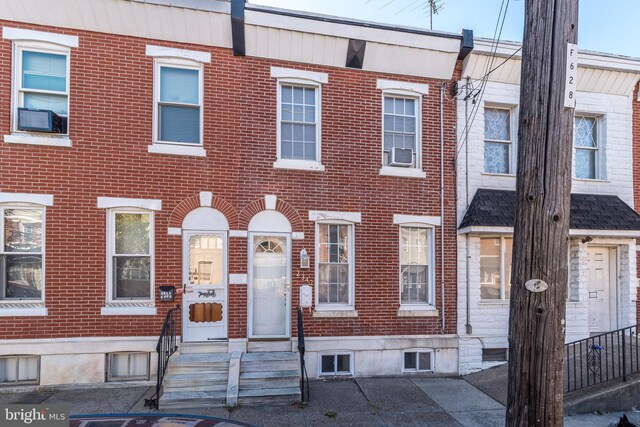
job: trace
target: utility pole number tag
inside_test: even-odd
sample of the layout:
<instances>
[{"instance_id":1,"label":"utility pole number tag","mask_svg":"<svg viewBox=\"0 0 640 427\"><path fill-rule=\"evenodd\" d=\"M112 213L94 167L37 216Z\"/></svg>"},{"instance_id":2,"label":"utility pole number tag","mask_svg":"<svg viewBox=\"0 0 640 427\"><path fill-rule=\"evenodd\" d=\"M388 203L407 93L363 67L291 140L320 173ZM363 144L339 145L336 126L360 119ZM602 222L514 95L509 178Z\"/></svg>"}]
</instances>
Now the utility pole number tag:
<instances>
[{"instance_id":1,"label":"utility pole number tag","mask_svg":"<svg viewBox=\"0 0 640 427\"><path fill-rule=\"evenodd\" d=\"M578 51L577 44L567 43L567 56L565 78L566 76L565 87L564 107L569 108L575 108L576 102L577 78L577 55Z\"/></svg>"}]
</instances>

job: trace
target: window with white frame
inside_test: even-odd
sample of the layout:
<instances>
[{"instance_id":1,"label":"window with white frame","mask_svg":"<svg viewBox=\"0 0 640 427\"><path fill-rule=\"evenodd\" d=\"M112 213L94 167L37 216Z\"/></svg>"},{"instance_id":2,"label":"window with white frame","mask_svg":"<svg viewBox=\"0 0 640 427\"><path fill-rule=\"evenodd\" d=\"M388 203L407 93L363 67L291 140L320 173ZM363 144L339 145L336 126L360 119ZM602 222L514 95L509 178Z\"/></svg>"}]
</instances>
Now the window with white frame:
<instances>
[{"instance_id":1,"label":"window with white frame","mask_svg":"<svg viewBox=\"0 0 640 427\"><path fill-rule=\"evenodd\" d=\"M324 171L324 167L321 164L321 114L322 85L328 82L328 74L302 70L271 67L271 77L277 79L277 159L273 167L296 169Z\"/></svg>"},{"instance_id":2,"label":"window with white frame","mask_svg":"<svg viewBox=\"0 0 640 427\"><path fill-rule=\"evenodd\" d=\"M484 112L484 172L488 173L505 174L513 174L512 159L512 145L511 110L506 108L489 107L485 107Z\"/></svg>"},{"instance_id":3,"label":"window with white frame","mask_svg":"<svg viewBox=\"0 0 640 427\"><path fill-rule=\"evenodd\" d=\"M433 262L432 228L423 228L402 226L400 229L400 283L401 305L424 305L431 304L433 299L433 283L434 279Z\"/></svg>"},{"instance_id":4,"label":"window with white frame","mask_svg":"<svg viewBox=\"0 0 640 427\"><path fill-rule=\"evenodd\" d=\"M155 98L154 107L155 126L154 133L154 143L160 143L194 145L202 146L202 131L203 115L202 64L196 62L180 59L164 58L155 60L154 89Z\"/></svg>"},{"instance_id":5,"label":"window with white frame","mask_svg":"<svg viewBox=\"0 0 640 427\"><path fill-rule=\"evenodd\" d=\"M404 353L404 357L403 372L424 372L433 371L433 351L408 351Z\"/></svg>"},{"instance_id":6,"label":"window with white frame","mask_svg":"<svg viewBox=\"0 0 640 427\"><path fill-rule=\"evenodd\" d=\"M511 237L491 237L480 239L480 271L481 299L490 300L506 300L510 299L511 275L512 247L513 241Z\"/></svg>"},{"instance_id":7,"label":"window with white frame","mask_svg":"<svg viewBox=\"0 0 640 427\"><path fill-rule=\"evenodd\" d=\"M575 115L574 123L575 177L581 179L599 179L599 145L599 117Z\"/></svg>"},{"instance_id":8,"label":"window with white frame","mask_svg":"<svg viewBox=\"0 0 640 427\"><path fill-rule=\"evenodd\" d=\"M44 301L44 208L25 205L0 205L0 301L12 302L26 300Z\"/></svg>"},{"instance_id":9,"label":"window with white frame","mask_svg":"<svg viewBox=\"0 0 640 427\"><path fill-rule=\"evenodd\" d=\"M353 242L354 228L353 224L343 223L316 223L317 244L316 251L316 262L317 304L326 307L353 307L353 300L354 261L353 250Z\"/></svg>"},{"instance_id":10,"label":"window with white frame","mask_svg":"<svg viewBox=\"0 0 640 427\"><path fill-rule=\"evenodd\" d=\"M153 298L153 212L136 209L111 209L108 213L108 237L109 241L108 268L109 288L108 293L110 301L149 301Z\"/></svg>"},{"instance_id":11,"label":"window with white frame","mask_svg":"<svg viewBox=\"0 0 640 427\"><path fill-rule=\"evenodd\" d=\"M336 353L334 354L326 354L320 355L320 375L324 376L327 375L352 375L353 370L352 365L352 358L350 353Z\"/></svg>"},{"instance_id":12,"label":"window with white frame","mask_svg":"<svg viewBox=\"0 0 640 427\"><path fill-rule=\"evenodd\" d=\"M403 96L386 93L383 97L383 166L388 166L420 168L420 154L419 103L419 98Z\"/></svg>"},{"instance_id":13,"label":"window with white frame","mask_svg":"<svg viewBox=\"0 0 640 427\"><path fill-rule=\"evenodd\" d=\"M7 386L29 384L39 384L39 356L21 355L17 355L15 356L0 356L0 386Z\"/></svg>"},{"instance_id":14,"label":"window with white frame","mask_svg":"<svg viewBox=\"0 0 640 427\"><path fill-rule=\"evenodd\" d=\"M149 379L150 355L148 352L124 352L120 353L109 353L107 356L107 381L121 381L144 380Z\"/></svg>"}]
</instances>

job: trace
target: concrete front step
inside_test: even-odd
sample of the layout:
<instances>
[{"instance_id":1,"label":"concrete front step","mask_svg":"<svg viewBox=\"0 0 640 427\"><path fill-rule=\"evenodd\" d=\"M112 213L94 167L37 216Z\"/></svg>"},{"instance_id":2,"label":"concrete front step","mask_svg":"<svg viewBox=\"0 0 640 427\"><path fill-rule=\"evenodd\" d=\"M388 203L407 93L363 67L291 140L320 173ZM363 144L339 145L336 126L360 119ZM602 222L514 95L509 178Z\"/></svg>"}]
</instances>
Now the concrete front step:
<instances>
[{"instance_id":1,"label":"concrete front step","mask_svg":"<svg viewBox=\"0 0 640 427\"><path fill-rule=\"evenodd\" d=\"M167 369L168 374L193 373L201 373L199 374L211 373L228 372L229 360L230 357L228 353L194 353L190 354L180 354L171 358L169 365Z\"/></svg>"},{"instance_id":2,"label":"concrete front step","mask_svg":"<svg viewBox=\"0 0 640 427\"><path fill-rule=\"evenodd\" d=\"M224 392L214 391L178 391L164 392L159 401L159 405L161 409L174 409L197 408L205 408L222 407L226 406L226 389Z\"/></svg>"},{"instance_id":3,"label":"concrete front step","mask_svg":"<svg viewBox=\"0 0 640 427\"><path fill-rule=\"evenodd\" d=\"M166 377L164 381L164 391L171 391L187 390L200 391L226 391L228 382L228 372L222 371L223 372L209 373L203 373L199 372L195 373L171 374Z\"/></svg>"},{"instance_id":4,"label":"concrete front step","mask_svg":"<svg viewBox=\"0 0 640 427\"><path fill-rule=\"evenodd\" d=\"M179 345L179 350L181 354L208 353L228 353L228 343L225 341L221 341L219 342L184 342Z\"/></svg>"},{"instance_id":5,"label":"concrete front step","mask_svg":"<svg viewBox=\"0 0 640 427\"><path fill-rule=\"evenodd\" d=\"M250 389L240 390L238 397L238 404L250 406L251 405L274 404L290 404L300 400L301 396L299 387L288 387L286 388L272 388Z\"/></svg>"}]
</instances>

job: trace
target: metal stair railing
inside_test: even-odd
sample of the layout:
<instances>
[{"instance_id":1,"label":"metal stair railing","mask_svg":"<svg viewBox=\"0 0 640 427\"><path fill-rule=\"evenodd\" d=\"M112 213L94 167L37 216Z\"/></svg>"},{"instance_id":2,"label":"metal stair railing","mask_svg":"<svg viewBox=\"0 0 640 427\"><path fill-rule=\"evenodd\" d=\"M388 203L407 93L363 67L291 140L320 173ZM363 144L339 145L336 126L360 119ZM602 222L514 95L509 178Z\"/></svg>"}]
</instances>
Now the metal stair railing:
<instances>
[{"instance_id":1,"label":"metal stair railing","mask_svg":"<svg viewBox=\"0 0 640 427\"><path fill-rule=\"evenodd\" d=\"M159 404L160 392L165 373L168 365L169 358L178 348L176 340L176 313L180 307L178 304L167 312L160 336L156 347L156 351L158 355L157 378L155 394L145 401L144 405L152 409L159 409Z\"/></svg>"},{"instance_id":2,"label":"metal stair railing","mask_svg":"<svg viewBox=\"0 0 640 427\"><path fill-rule=\"evenodd\" d=\"M304 336L303 317L302 308L298 306L297 316L298 344L297 346L299 354L300 360L300 380L301 402L308 402L310 397L309 390L309 381L306 368L304 356L305 354L305 343Z\"/></svg>"},{"instance_id":3,"label":"metal stair railing","mask_svg":"<svg viewBox=\"0 0 640 427\"><path fill-rule=\"evenodd\" d=\"M625 382L630 374L640 372L640 341L638 335L638 325L634 325L565 344L564 363L565 378L564 383L564 393L572 392L620 378Z\"/></svg>"}]
</instances>

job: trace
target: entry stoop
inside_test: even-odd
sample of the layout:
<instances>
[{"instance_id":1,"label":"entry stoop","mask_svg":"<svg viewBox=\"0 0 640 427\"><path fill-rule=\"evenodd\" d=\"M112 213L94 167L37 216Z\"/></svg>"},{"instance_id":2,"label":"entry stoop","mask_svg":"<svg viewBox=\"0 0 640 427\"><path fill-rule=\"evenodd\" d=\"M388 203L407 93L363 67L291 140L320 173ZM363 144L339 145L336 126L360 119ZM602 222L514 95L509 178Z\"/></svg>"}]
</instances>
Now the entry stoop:
<instances>
[{"instance_id":1,"label":"entry stoop","mask_svg":"<svg viewBox=\"0 0 640 427\"><path fill-rule=\"evenodd\" d=\"M173 356L170 360L164 380L163 391L159 401L160 408L167 409L200 408L222 407L226 406L230 353L202 353L198 352L192 353L183 353L181 348L181 353Z\"/></svg>"},{"instance_id":2,"label":"entry stoop","mask_svg":"<svg viewBox=\"0 0 640 427\"><path fill-rule=\"evenodd\" d=\"M299 384L299 359L297 353L287 352L255 352L242 354L240 364L238 404L247 406L265 404L290 404L301 399Z\"/></svg>"}]
</instances>

